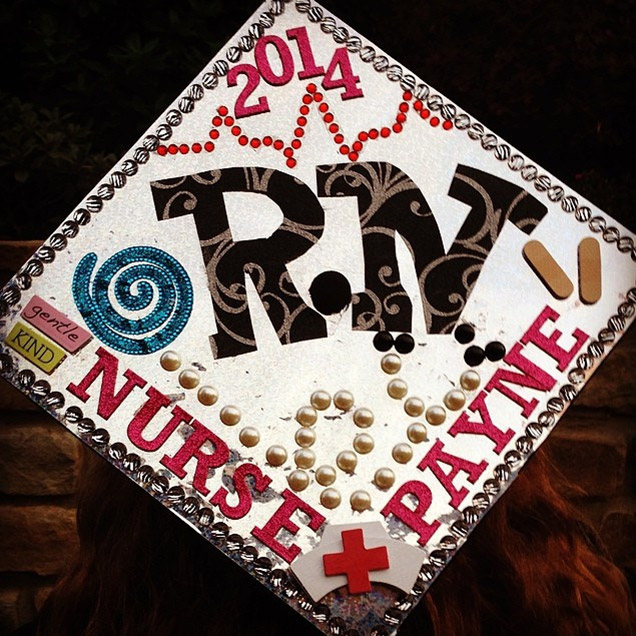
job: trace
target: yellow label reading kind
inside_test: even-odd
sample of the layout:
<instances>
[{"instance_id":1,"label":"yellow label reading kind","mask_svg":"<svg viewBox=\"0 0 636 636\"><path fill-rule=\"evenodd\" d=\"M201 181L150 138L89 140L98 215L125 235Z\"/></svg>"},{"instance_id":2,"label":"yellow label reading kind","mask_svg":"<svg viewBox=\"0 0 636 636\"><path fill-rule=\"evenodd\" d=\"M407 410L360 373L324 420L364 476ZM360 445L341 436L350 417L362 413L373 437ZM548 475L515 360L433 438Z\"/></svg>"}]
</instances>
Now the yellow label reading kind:
<instances>
[{"instance_id":1,"label":"yellow label reading kind","mask_svg":"<svg viewBox=\"0 0 636 636\"><path fill-rule=\"evenodd\" d=\"M41 334L20 322L17 322L5 339L5 343L24 357L48 374L51 374L54 370L62 361L66 355L63 350Z\"/></svg>"}]
</instances>

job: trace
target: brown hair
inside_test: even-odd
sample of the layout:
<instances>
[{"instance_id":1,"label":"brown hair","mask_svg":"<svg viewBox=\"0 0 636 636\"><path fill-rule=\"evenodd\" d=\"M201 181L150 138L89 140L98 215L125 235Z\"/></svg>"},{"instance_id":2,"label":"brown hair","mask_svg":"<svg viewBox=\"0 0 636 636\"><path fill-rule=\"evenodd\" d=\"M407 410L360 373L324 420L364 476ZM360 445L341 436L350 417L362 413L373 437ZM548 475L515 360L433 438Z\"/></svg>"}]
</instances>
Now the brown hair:
<instances>
[{"instance_id":1,"label":"brown hair","mask_svg":"<svg viewBox=\"0 0 636 636\"><path fill-rule=\"evenodd\" d=\"M84 455L78 515L79 550L44 606L37 631L40 636L174 636L183 634L249 636L272 636L315 633L308 623L209 545L204 540L108 464L87 451ZM619 569L607 559L595 537L566 498L573 490L555 471L543 450L539 450L497 505L485 517L400 630L400 636L480 636L556 634L563 636L623 636L636 632L633 607L626 581Z\"/></svg>"}]
</instances>

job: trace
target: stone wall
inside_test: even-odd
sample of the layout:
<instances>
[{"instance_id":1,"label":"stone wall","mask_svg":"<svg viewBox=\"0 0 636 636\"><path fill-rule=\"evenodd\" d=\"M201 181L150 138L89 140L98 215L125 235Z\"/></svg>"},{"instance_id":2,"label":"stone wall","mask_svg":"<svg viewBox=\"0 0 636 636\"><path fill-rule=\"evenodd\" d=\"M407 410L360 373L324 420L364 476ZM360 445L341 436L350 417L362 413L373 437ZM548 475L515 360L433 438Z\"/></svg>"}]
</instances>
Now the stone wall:
<instances>
[{"instance_id":1,"label":"stone wall","mask_svg":"<svg viewBox=\"0 0 636 636\"><path fill-rule=\"evenodd\" d=\"M69 555L76 547L75 514L76 466L79 442L33 403L4 381L0 379L0 634L9 633L18 626L31 620L45 599ZM0 286L26 261L39 245L40 241L17 243L0 242Z\"/></svg>"},{"instance_id":2,"label":"stone wall","mask_svg":"<svg viewBox=\"0 0 636 636\"><path fill-rule=\"evenodd\" d=\"M5 382L0 380L0 634L7 634L20 625L32 619L76 545L74 497L79 442L61 426ZM614 559L625 571L632 587L636 591L636 417L636 329L631 329L601 368L547 441L546 445L567 477L586 492L575 502L599 531ZM0 285L19 267L40 243L0 243Z\"/></svg>"}]
</instances>

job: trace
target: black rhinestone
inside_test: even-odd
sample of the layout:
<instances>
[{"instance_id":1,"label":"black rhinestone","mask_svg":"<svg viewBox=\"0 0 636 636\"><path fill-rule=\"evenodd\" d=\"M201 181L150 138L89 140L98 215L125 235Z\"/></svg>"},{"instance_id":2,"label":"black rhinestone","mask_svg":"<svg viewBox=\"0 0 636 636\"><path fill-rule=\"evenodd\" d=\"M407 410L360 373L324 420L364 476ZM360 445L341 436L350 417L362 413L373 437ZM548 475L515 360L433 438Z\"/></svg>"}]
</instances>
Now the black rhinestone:
<instances>
[{"instance_id":1,"label":"black rhinestone","mask_svg":"<svg viewBox=\"0 0 636 636\"><path fill-rule=\"evenodd\" d=\"M462 344L468 344L474 339L475 335L475 331L473 326L469 324L465 323L458 326L455 331L454 334L457 341Z\"/></svg>"},{"instance_id":2,"label":"black rhinestone","mask_svg":"<svg viewBox=\"0 0 636 636\"><path fill-rule=\"evenodd\" d=\"M375 336L373 340L374 347L379 351L384 352L388 351L393 346L394 342L393 336L387 331L379 331Z\"/></svg>"},{"instance_id":3,"label":"black rhinestone","mask_svg":"<svg viewBox=\"0 0 636 636\"><path fill-rule=\"evenodd\" d=\"M325 315L332 315L341 312L348 306L351 301L351 288L348 279L340 273L336 271L327 271L318 275L313 281L309 290L311 298L317 311Z\"/></svg>"},{"instance_id":4,"label":"black rhinestone","mask_svg":"<svg viewBox=\"0 0 636 636\"><path fill-rule=\"evenodd\" d=\"M465 351L464 358L465 362L471 367L480 365L483 361L485 357L485 352L481 347L475 346L471 346Z\"/></svg>"},{"instance_id":5,"label":"black rhinestone","mask_svg":"<svg viewBox=\"0 0 636 636\"><path fill-rule=\"evenodd\" d=\"M400 334L395 340L395 348L397 352L403 354L407 354L411 352L414 348L415 344L413 337L409 334Z\"/></svg>"},{"instance_id":6,"label":"black rhinestone","mask_svg":"<svg viewBox=\"0 0 636 636\"><path fill-rule=\"evenodd\" d=\"M489 360L494 362L503 359L506 353L506 349L502 342L494 341L487 344L485 350L485 354L488 359Z\"/></svg>"}]
</instances>

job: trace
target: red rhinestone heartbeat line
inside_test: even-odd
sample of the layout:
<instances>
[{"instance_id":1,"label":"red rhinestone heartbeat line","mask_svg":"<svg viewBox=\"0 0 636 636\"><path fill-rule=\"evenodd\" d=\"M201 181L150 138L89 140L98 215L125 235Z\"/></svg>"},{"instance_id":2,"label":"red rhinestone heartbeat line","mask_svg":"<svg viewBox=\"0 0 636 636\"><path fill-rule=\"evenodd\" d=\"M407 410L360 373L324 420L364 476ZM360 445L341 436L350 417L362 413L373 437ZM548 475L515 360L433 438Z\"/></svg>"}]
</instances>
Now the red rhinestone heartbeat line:
<instances>
[{"instance_id":1,"label":"red rhinestone heartbeat line","mask_svg":"<svg viewBox=\"0 0 636 636\"><path fill-rule=\"evenodd\" d=\"M220 137L221 127L228 128L239 145L256 149L262 146L269 147L285 155L288 168L294 168L297 163L295 154L302 146L311 105L316 104L319 113L341 154L347 156L350 161L357 161L366 144L379 138L387 138L394 134L402 133L408 118L408 113L412 110L420 119L425 120L433 127L441 126L445 131L454 128L451 121L432 116L421 100L414 100L411 92L404 92L394 122L389 126L360 131L353 142L347 142L339 124L335 120L335 116L322 93L318 91L316 85L312 83L307 86L293 133L294 139L288 143L280 139L268 135L264 137L248 137L230 114L227 106L218 106L217 114L212 120L212 127L209 133L210 140L202 143L160 145L156 151L161 156L215 151L214 141Z\"/></svg>"}]
</instances>

